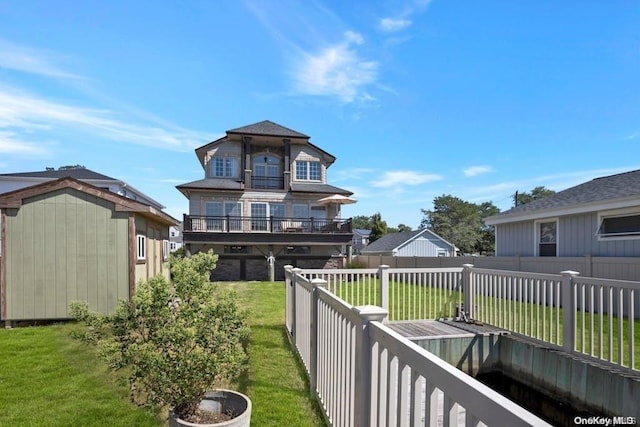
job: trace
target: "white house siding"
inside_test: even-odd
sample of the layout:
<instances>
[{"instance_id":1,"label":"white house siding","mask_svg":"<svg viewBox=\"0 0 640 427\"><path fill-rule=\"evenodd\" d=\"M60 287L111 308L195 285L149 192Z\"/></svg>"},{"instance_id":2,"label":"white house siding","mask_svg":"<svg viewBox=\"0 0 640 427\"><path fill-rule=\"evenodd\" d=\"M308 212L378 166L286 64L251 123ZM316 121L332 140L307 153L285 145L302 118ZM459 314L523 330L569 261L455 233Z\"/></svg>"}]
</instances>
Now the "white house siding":
<instances>
[{"instance_id":1,"label":"white house siding","mask_svg":"<svg viewBox=\"0 0 640 427\"><path fill-rule=\"evenodd\" d=\"M414 239L398 248L395 256L404 257L409 257L413 256L424 257L435 257L439 256L439 252L445 251L444 256L451 256L451 247L436 239L431 240L425 236L419 236L418 238Z\"/></svg>"}]
</instances>

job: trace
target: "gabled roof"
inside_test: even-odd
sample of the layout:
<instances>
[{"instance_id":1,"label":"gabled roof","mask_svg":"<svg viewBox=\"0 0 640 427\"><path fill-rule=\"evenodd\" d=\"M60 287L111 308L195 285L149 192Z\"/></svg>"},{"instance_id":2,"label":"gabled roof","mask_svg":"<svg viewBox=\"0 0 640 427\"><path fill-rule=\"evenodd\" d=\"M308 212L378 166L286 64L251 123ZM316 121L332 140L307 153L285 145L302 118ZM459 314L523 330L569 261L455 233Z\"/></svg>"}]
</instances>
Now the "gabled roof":
<instances>
[{"instance_id":1,"label":"gabled roof","mask_svg":"<svg viewBox=\"0 0 640 427\"><path fill-rule=\"evenodd\" d=\"M376 240L361 250L362 254L371 253L383 253L392 252L397 249L424 234L429 234L453 248L454 245L450 243L429 229L400 232L387 234Z\"/></svg>"},{"instance_id":2,"label":"gabled roof","mask_svg":"<svg viewBox=\"0 0 640 427\"><path fill-rule=\"evenodd\" d=\"M102 180L118 182L120 181L118 180L85 168L79 168L75 169L51 170L42 171L27 172L0 174L0 177L17 177L40 178L48 178L57 179L65 177L71 177L80 180Z\"/></svg>"},{"instance_id":3,"label":"gabled roof","mask_svg":"<svg viewBox=\"0 0 640 427\"><path fill-rule=\"evenodd\" d=\"M356 234L357 234L363 237L367 237L371 234L371 230L367 229L353 229L353 233Z\"/></svg>"},{"instance_id":4,"label":"gabled roof","mask_svg":"<svg viewBox=\"0 0 640 427\"><path fill-rule=\"evenodd\" d=\"M248 125L226 131L227 134L259 135L264 136L286 137L303 138L309 139L309 136L283 126L268 120L263 121Z\"/></svg>"},{"instance_id":5,"label":"gabled roof","mask_svg":"<svg viewBox=\"0 0 640 427\"><path fill-rule=\"evenodd\" d=\"M158 209L152 206L114 193L70 177L65 177L53 181L49 181L9 192L0 194L0 209L15 208L19 209L22 205L24 200L28 198L52 192L60 189L71 188L100 198L114 203L116 211L133 212L152 218L161 223L168 225L175 225L179 222L169 215Z\"/></svg>"},{"instance_id":6,"label":"gabled roof","mask_svg":"<svg viewBox=\"0 0 640 427\"><path fill-rule=\"evenodd\" d=\"M95 183L95 181L110 182L121 187L125 187L132 192L138 197L142 197L150 202L158 209L162 209L166 208L162 204L125 182L99 173L86 168L77 168L73 169L49 170L42 171L24 172L0 174L0 181L20 181L38 183L47 180L53 180L68 177L91 183Z\"/></svg>"},{"instance_id":7,"label":"gabled roof","mask_svg":"<svg viewBox=\"0 0 640 427\"><path fill-rule=\"evenodd\" d=\"M640 169L629 172L597 178L559 192L551 196L540 199L518 206L488 218L484 221L489 225L555 216L590 212L607 209L621 208L635 206L640 206Z\"/></svg>"},{"instance_id":8,"label":"gabled roof","mask_svg":"<svg viewBox=\"0 0 640 427\"><path fill-rule=\"evenodd\" d=\"M204 159L206 152L210 150L212 146L220 144L230 140L229 135L260 136L266 137L287 138L297 138L299 143L305 144L314 148L324 154L329 159L329 163L333 163L336 157L319 147L309 142L310 136L288 128L268 120L266 120L226 131L226 135L208 143L195 149L196 155L204 168Z\"/></svg>"}]
</instances>

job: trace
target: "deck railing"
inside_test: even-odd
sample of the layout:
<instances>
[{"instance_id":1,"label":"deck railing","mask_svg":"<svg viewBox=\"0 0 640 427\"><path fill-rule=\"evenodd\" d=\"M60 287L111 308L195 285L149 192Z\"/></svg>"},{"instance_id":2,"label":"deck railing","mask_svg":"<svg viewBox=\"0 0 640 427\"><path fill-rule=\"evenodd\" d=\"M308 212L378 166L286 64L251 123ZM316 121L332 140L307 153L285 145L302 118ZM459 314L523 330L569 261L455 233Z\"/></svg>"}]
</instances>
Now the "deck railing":
<instances>
[{"instance_id":1,"label":"deck railing","mask_svg":"<svg viewBox=\"0 0 640 427\"><path fill-rule=\"evenodd\" d=\"M213 233L217 232L240 233L352 233L351 219L326 219L312 218L266 217L224 216L204 216L184 215L184 232L206 232Z\"/></svg>"},{"instance_id":2,"label":"deck railing","mask_svg":"<svg viewBox=\"0 0 640 427\"><path fill-rule=\"evenodd\" d=\"M302 270L286 266L285 270L286 282L286 326L309 375L310 387L317 397L330 425L338 426L403 425L513 425L548 425L542 420L499 394L396 333L381 323L388 313L385 309L369 305L353 306L326 289L328 282L323 279L306 277Z\"/></svg>"},{"instance_id":3,"label":"deck railing","mask_svg":"<svg viewBox=\"0 0 640 427\"><path fill-rule=\"evenodd\" d=\"M640 370L640 282L580 277L577 272L567 271L557 274L528 273L476 268L468 264L461 268L436 268L396 269L381 265L378 269L300 270L301 276L325 280L329 291L353 305L376 305L388 311L387 321L450 318L464 318L502 328L528 337L571 353L580 354L624 368Z\"/></svg>"}]
</instances>

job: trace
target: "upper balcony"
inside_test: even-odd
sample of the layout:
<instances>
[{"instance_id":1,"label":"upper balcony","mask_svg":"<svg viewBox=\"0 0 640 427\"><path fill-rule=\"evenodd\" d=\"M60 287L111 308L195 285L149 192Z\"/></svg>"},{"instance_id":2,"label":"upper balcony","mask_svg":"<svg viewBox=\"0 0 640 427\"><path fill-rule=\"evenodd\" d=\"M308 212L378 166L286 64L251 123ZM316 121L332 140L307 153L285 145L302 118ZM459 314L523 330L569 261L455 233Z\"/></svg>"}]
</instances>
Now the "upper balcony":
<instances>
[{"instance_id":1,"label":"upper balcony","mask_svg":"<svg viewBox=\"0 0 640 427\"><path fill-rule=\"evenodd\" d=\"M191 242L214 243L271 244L306 243L328 244L347 243L352 240L352 218L344 219L292 218L280 217L211 216L200 216L184 215L184 240Z\"/></svg>"}]
</instances>

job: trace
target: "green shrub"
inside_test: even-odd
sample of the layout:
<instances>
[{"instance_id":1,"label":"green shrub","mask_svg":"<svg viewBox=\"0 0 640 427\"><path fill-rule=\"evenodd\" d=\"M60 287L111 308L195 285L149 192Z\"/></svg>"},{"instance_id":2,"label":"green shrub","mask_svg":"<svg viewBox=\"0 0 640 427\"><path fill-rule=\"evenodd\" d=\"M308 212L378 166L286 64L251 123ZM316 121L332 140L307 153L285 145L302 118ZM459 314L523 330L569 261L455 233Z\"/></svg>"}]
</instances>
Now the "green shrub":
<instances>
[{"instance_id":1,"label":"green shrub","mask_svg":"<svg viewBox=\"0 0 640 427\"><path fill-rule=\"evenodd\" d=\"M137 403L156 407L171 406L176 414L183 417L193 413L206 392L216 387L220 382L234 379L246 369L247 357L244 345L248 336L246 316L239 304L237 296L230 291L217 289L209 279L210 271L216 266L217 256L211 251L186 258L170 257L171 283L160 275L140 284L130 301L121 301L115 313L107 318L88 311L85 304L74 304L72 311L77 319L85 322L87 331L82 338L98 344L100 354L113 369L126 371L133 398Z\"/></svg>"}]
</instances>

